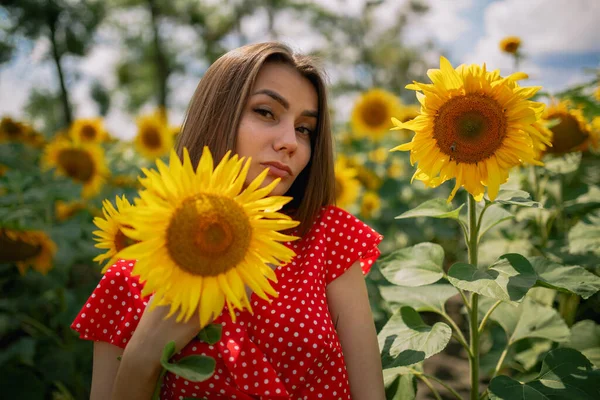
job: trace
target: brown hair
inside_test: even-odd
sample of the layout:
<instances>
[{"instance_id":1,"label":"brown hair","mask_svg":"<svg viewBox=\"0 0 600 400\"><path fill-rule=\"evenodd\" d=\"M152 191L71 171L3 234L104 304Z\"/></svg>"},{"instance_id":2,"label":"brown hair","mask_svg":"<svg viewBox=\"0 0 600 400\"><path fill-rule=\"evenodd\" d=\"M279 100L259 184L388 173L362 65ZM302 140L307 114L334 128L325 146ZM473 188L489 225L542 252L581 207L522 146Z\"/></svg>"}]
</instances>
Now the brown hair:
<instances>
[{"instance_id":1,"label":"brown hair","mask_svg":"<svg viewBox=\"0 0 600 400\"><path fill-rule=\"evenodd\" d=\"M242 114L260 69L267 62L281 62L293 67L314 86L318 96L318 118L316 132L311 138L311 159L285 195L293 197L292 201L286 205L285 211L300 223L299 230L301 235L306 234L322 207L333 203L335 198L334 186L333 149L331 129L325 82L323 75L311 57L294 53L288 46L276 41L243 46L224 54L210 66L198 85L190 103L176 146L178 156L183 157L183 149L187 147L193 166L197 165L204 146L209 146L215 160L220 160L228 150L235 150L238 130Z\"/></svg>"}]
</instances>

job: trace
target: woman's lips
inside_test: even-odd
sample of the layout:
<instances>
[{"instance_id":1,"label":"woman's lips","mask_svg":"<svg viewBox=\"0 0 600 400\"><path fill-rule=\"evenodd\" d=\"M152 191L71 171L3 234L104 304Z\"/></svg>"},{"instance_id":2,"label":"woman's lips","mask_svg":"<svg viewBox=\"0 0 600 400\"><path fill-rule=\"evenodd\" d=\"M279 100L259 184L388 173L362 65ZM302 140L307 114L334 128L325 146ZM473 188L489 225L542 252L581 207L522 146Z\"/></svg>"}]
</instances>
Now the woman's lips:
<instances>
[{"instance_id":1,"label":"woman's lips","mask_svg":"<svg viewBox=\"0 0 600 400\"><path fill-rule=\"evenodd\" d=\"M286 167L285 166L278 164L266 163L262 163L263 166L268 168L269 170L269 174L278 177L283 178L291 175L291 174L288 170L284 169Z\"/></svg>"}]
</instances>

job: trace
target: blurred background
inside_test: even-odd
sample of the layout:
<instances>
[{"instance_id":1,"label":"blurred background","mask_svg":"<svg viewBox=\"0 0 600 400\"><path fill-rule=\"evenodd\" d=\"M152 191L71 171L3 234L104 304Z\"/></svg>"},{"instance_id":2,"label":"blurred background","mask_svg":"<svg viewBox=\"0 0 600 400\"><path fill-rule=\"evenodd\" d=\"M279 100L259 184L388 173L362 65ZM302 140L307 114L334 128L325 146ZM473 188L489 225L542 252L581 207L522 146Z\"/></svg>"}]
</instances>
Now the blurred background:
<instances>
[{"instance_id":1,"label":"blurred background","mask_svg":"<svg viewBox=\"0 0 600 400\"><path fill-rule=\"evenodd\" d=\"M391 116L403 121L413 119L419 110L414 92L403 88L414 80L427 83L427 69L439 67L439 56L445 55L455 67L464 63L484 64L505 76L520 70L530 75L523 86L544 86L536 99L557 107L545 117L557 140L554 150L542 155L548 166L536 174L525 168L515 171L506 187L525 190L544 205L548 213L514 212L512 224L500 224L491 231L494 239L482 245L481 263L491 262L510 249L526 254L550 254L568 264L579 265L598 275L600 235L595 227L600 219L600 164L597 153L600 107L600 2L596 0L331 0L315 1L271 0L2 0L0 4L0 344L0 385L8 398L39 399L81 399L89 397L92 344L81 340L68 327L100 278L100 267L92 261L100 252L93 243L93 217L102 215L102 201L123 194L132 201L138 188L137 176L158 157L164 158L173 144L195 87L209 65L226 51L248 43L280 39L294 49L320 57L329 78L337 156L338 204L359 216L385 236L382 253L428 240L445 247L447 267L464 255L460 229L446 220L393 220L398 215L434 197L447 197L452 185L431 189L409 181L414 171L405 153L388 153L389 149L410 140L412 132L389 130ZM376 326L380 329L392 314L388 302L377 289L387 284L375 266L368 280ZM569 326L586 319L600 322L600 299L595 294L561 315ZM431 370L442 375L466 359L452 348ZM542 349L526 362L531 370L537 362ZM554 293L548 304L559 307L559 295ZM448 310L460 321L461 309ZM461 380L459 373L447 379Z\"/></svg>"}]
</instances>

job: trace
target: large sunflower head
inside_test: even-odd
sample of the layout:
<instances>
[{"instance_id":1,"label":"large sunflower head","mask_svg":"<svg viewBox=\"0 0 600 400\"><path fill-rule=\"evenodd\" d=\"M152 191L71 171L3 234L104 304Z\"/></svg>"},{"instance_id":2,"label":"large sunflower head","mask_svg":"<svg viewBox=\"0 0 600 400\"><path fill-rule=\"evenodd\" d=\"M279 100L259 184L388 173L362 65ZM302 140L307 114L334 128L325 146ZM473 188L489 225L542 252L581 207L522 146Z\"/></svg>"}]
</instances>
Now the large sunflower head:
<instances>
[{"instance_id":1,"label":"large sunflower head","mask_svg":"<svg viewBox=\"0 0 600 400\"><path fill-rule=\"evenodd\" d=\"M500 42L499 46L502 51L510 54L514 54L517 53L519 48L521 44L521 40L519 37L515 36L509 36L504 38L500 41Z\"/></svg>"},{"instance_id":2,"label":"large sunflower head","mask_svg":"<svg viewBox=\"0 0 600 400\"><path fill-rule=\"evenodd\" d=\"M147 159L152 160L159 158L169 153L173 146L174 142L172 130L168 127L165 114L159 111L139 117L137 121L138 130L137 135L134 140L135 147L140 154Z\"/></svg>"},{"instance_id":3,"label":"large sunflower head","mask_svg":"<svg viewBox=\"0 0 600 400\"><path fill-rule=\"evenodd\" d=\"M357 178L357 169L350 166L348 160L342 156L338 156L334 166L335 174L335 189L336 205L342 208L347 208L353 205L357 200L360 190L361 185Z\"/></svg>"},{"instance_id":4,"label":"large sunflower head","mask_svg":"<svg viewBox=\"0 0 600 400\"><path fill-rule=\"evenodd\" d=\"M433 84L417 83L411 84L406 87L417 91L417 98L421 104L421 114L405 124L394 118L395 129L409 129L416 132L411 142L398 146L391 150L410 151L411 164L419 163L413 178L421 181L433 188L450 179L456 178L456 184L448 199L452 200L461 185L474 196L478 202L482 199L487 185L490 199L495 199L502 183L507 182L509 169L524 162L541 165L536 159L532 137L540 134L535 124L539 120L545 105L527 100L541 88L537 87L520 87L515 81L525 76L522 72L502 79L498 71L488 72L484 66L472 65L461 65L455 70L446 58L441 57L441 68L427 71Z\"/></svg>"},{"instance_id":5,"label":"large sunflower head","mask_svg":"<svg viewBox=\"0 0 600 400\"><path fill-rule=\"evenodd\" d=\"M132 206L123 194L122 198L116 197L116 209L110 201L104 199L102 212L105 218L95 216L93 223L100 229L92 233L97 236L93 239L98 242L95 247L108 250L106 252L95 257L94 260L102 264L105 260L109 260L104 267L103 272L117 261L116 254L120 251L132 244L137 242L123 233L123 227L130 227L117 219L119 215L132 207Z\"/></svg>"},{"instance_id":6,"label":"large sunflower head","mask_svg":"<svg viewBox=\"0 0 600 400\"><path fill-rule=\"evenodd\" d=\"M244 188L250 162L227 153L215 168L210 150L205 148L195 171L186 148L182 162L172 149L168 165L157 159L157 170L140 180L144 189L139 194L142 199L116 219L130 226L121 228L126 236L139 242L118 252L116 258L137 259L132 273L145 282L143 295L155 293L153 305L170 305L170 315L180 310L177 320L188 320L198 310L201 327L218 315L226 302L233 320L235 309L251 309L244 287L248 285L260 298L269 299L267 295L277 296L268 279L276 282L276 275L268 265L277 266L289 263L296 253L282 243L298 238L278 232L296 227L299 223L278 211L292 198L280 196L265 197L278 185L279 178L262 188L262 184L268 173L267 169Z\"/></svg>"},{"instance_id":7,"label":"large sunflower head","mask_svg":"<svg viewBox=\"0 0 600 400\"><path fill-rule=\"evenodd\" d=\"M83 185L82 194L82 198L90 198L99 193L109 173L103 150L99 145L93 144L75 143L59 137L47 145L44 150L41 164L44 169L56 168L56 173L62 175L66 176Z\"/></svg>"},{"instance_id":8,"label":"large sunflower head","mask_svg":"<svg viewBox=\"0 0 600 400\"><path fill-rule=\"evenodd\" d=\"M392 126L391 119L393 116L398 115L398 111L401 107L400 100L393 94L381 89L372 89L362 94L357 101L352 112L351 119L352 130L357 137L367 137L373 140L380 140L387 134Z\"/></svg>"},{"instance_id":9,"label":"large sunflower head","mask_svg":"<svg viewBox=\"0 0 600 400\"><path fill-rule=\"evenodd\" d=\"M16 263L20 273L24 275L30 267L39 272L45 275L53 266L52 261L57 249L56 244L51 240L47 234L41 231L20 231L0 228L0 263Z\"/></svg>"},{"instance_id":10,"label":"large sunflower head","mask_svg":"<svg viewBox=\"0 0 600 400\"><path fill-rule=\"evenodd\" d=\"M546 110L543 116L545 120L552 122L550 130L553 132L552 147L546 150L547 153L558 154L565 154L571 152L587 150L590 146L594 147L595 137L593 134L591 126L586 121L581 110L573 108L570 102L566 101L553 101Z\"/></svg>"},{"instance_id":11,"label":"large sunflower head","mask_svg":"<svg viewBox=\"0 0 600 400\"><path fill-rule=\"evenodd\" d=\"M102 143L108 136L103 127L103 123L101 118L89 118L87 119L78 119L74 121L69 130L69 135L73 141L87 143Z\"/></svg>"}]
</instances>

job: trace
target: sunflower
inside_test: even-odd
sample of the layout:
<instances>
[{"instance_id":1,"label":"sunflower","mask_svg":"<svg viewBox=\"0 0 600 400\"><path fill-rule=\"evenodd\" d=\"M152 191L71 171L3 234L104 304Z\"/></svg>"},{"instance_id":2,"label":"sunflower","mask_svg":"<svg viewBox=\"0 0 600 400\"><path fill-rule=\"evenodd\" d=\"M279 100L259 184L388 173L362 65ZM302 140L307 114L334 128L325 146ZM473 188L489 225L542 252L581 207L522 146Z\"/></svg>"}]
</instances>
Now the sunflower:
<instances>
[{"instance_id":1,"label":"sunflower","mask_svg":"<svg viewBox=\"0 0 600 400\"><path fill-rule=\"evenodd\" d=\"M360 188L361 185L357 179L357 169L350 167L347 159L340 155L335 162L335 185L336 205L342 208L346 208L354 204L359 194Z\"/></svg>"},{"instance_id":2,"label":"sunflower","mask_svg":"<svg viewBox=\"0 0 600 400\"><path fill-rule=\"evenodd\" d=\"M379 164L384 163L388 156L389 151L384 147L380 147L376 149L369 152L368 156L369 160L375 163Z\"/></svg>"},{"instance_id":3,"label":"sunflower","mask_svg":"<svg viewBox=\"0 0 600 400\"><path fill-rule=\"evenodd\" d=\"M510 54L514 54L517 53L519 48L521 44L521 40L519 37L513 36L508 36L501 40L499 46L502 51Z\"/></svg>"},{"instance_id":4,"label":"sunflower","mask_svg":"<svg viewBox=\"0 0 600 400\"><path fill-rule=\"evenodd\" d=\"M69 130L69 135L73 141L87 143L102 143L108 136L103 127L103 123L101 118L90 118L88 119L78 119L74 121Z\"/></svg>"},{"instance_id":5,"label":"sunflower","mask_svg":"<svg viewBox=\"0 0 600 400\"><path fill-rule=\"evenodd\" d=\"M390 178L395 179L397 179L403 176L405 171L404 165L402 161L395 159L390 162L390 163L387 169L387 174Z\"/></svg>"},{"instance_id":6,"label":"sunflower","mask_svg":"<svg viewBox=\"0 0 600 400\"><path fill-rule=\"evenodd\" d=\"M543 116L546 121L554 121L555 124L549 129L553 132L552 147L546 150L547 153L558 154L565 154L571 152L584 151L592 147L597 147L597 138L592 129L591 125L587 123L581 110L572 108L571 103L567 100L563 101L553 101L546 110Z\"/></svg>"},{"instance_id":7,"label":"sunflower","mask_svg":"<svg viewBox=\"0 0 600 400\"><path fill-rule=\"evenodd\" d=\"M47 234L41 231L19 231L0 228L0 263L16 263L20 273L24 276L30 266L35 270L45 275L52 267L52 261L57 249L56 244L49 238Z\"/></svg>"},{"instance_id":8,"label":"sunflower","mask_svg":"<svg viewBox=\"0 0 600 400\"><path fill-rule=\"evenodd\" d=\"M298 238L278 232L296 227L298 223L286 215L278 212L292 198L279 196L265 197L278 185L280 178L261 188L269 170L264 171L243 190L250 163L228 152L215 169L210 151L205 147L195 172L186 148L182 162L172 149L169 166L157 159L158 172L150 173L146 170L146 177L140 180L145 190L139 193L141 200L135 206L121 212L118 221L126 221L130 228L123 226L122 230L129 237L140 242L119 251L115 257L138 260L132 272L145 282L143 295L154 293L153 305L170 305L170 315L180 310L177 320L189 320L198 308L200 325L204 326L219 314L226 302L233 320L235 308L252 310L244 288L245 283L261 298L269 300L267 295L278 296L268 280L276 281L276 274L267 264L278 266L288 263L296 254L282 243Z\"/></svg>"},{"instance_id":9,"label":"sunflower","mask_svg":"<svg viewBox=\"0 0 600 400\"><path fill-rule=\"evenodd\" d=\"M417 90L417 98L422 106L421 114L411 121L403 123L394 118L395 129L409 129L417 132L410 142L396 147L391 151L410 151L411 164L419 163L412 179L422 180L427 186L436 187L449 179L456 178L456 184L447 201L453 200L458 189L463 186L480 202L487 186L490 200L496 199L500 185L507 181L510 168L525 162L537 165L543 164L536 160L532 136L541 135L533 124L537 122L544 110L544 104L527 100L538 91L540 87L522 88L515 81L526 76L520 73L502 79L497 71L487 72L485 66L461 65L455 70L446 58L441 57L440 68L427 71L433 84L417 83L407 85L408 89Z\"/></svg>"},{"instance_id":10,"label":"sunflower","mask_svg":"<svg viewBox=\"0 0 600 400\"><path fill-rule=\"evenodd\" d=\"M71 202L67 202L59 200L55 202L55 215L57 220L62 222L70 218L80 211L85 208L85 204L79 201Z\"/></svg>"},{"instance_id":11,"label":"sunflower","mask_svg":"<svg viewBox=\"0 0 600 400\"><path fill-rule=\"evenodd\" d=\"M354 134L358 137L368 137L373 140L380 140L388 133L390 128L392 128L391 119L394 115L398 115L398 110L401 109L401 104L399 99L391 93L381 89L372 89L362 94L355 105L351 117L351 124Z\"/></svg>"},{"instance_id":12,"label":"sunflower","mask_svg":"<svg viewBox=\"0 0 600 400\"><path fill-rule=\"evenodd\" d=\"M381 206L381 202L380 198L377 193L371 191L367 191L364 195L362 199L361 210L361 215L366 218L369 219L376 215L379 211Z\"/></svg>"},{"instance_id":13,"label":"sunflower","mask_svg":"<svg viewBox=\"0 0 600 400\"><path fill-rule=\"evenodd\" d=\"M138 152L144 157L151 160L161 157L169 153L174 143L173 133L169 128L167 124L165 114L159 111L146 115L138 118L137 122L138 130L137 136L134 140L134 144Z\"/></svg>"},{"instance_id":14,"label":"sunflower","mask_svg":"<svg viewBox=\"0 0 600 400\"><path fill-rule=\"evenodd\" d=\"M31 129L28 125L14 120L8 117L3 117L0 121L0 143L6 142L19 141L23 141L29 136Z\"/></svg>"},{"instance_id":15,"label":"sunflower","mask_svg":"<svg viewBox=\"0 0 600 400\"><path fill-rule=\"evenodd\" d=\"M103 200L103 207L102 212L105 218L95 217L93 223L100 229L92 233L97 236L93 239L98 242L95 247L102 249L108 249L106 252L95 257L94 261L101 263L108 258L109 260L102 271L104 272L117 261L117 253L132 244L137 243L124 234L122 228L127 226L117 221L117 217L124 211L130 209L132 206L123 194L122 198L116 197L116 209L109 200Z\"/></svg>"},{"instance_id":16,"label":"sunflower","mask_svg":"<svg viewBox=\"0 0 600 400\"><path fill-rule=\"evenodd\" d=\"M56 173L60 175L68 176L76 182L81 183L83 187L81 196L86 199L94 196L99 193L109 173L105 158L103 149L99 145L95 144L75 143L61 138L54 140L45 147L41 164L43 169L47 170L52 168L56 168Z\"/></svg>"}]
</instances>

